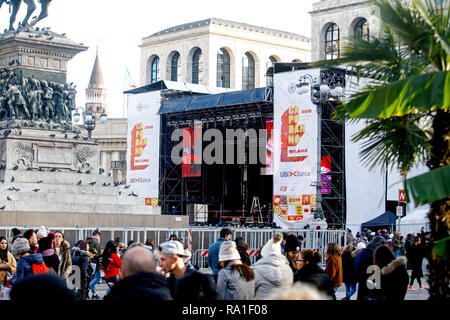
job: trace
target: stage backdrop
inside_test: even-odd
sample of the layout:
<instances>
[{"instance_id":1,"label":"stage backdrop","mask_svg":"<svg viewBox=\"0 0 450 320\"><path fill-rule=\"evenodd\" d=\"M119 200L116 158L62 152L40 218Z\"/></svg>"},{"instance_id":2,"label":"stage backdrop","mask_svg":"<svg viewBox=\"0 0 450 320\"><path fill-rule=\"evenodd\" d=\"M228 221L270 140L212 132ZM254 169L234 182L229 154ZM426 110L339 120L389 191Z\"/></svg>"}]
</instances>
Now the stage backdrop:
<instances>
[{"instance_id":1,"label":"stage backdrop","mask_svg":"<svg viewBox=\"0 0 450 320\"><path fill-rule=\"evenodd\" d=\"M140 197L146 198L146 205L158 206L159 178L159 147L160 117L157 113L160 107L160 91L154 91L138 94L128 95L128 122L127 145L127 181L130 186L130 192L133 192Z\"/></svg>"},{"instance_id":2,"label":"stage backdrop","mask_svg":"<svg viewBox=\"0 0 450 320\"><path fill-rule=\"evenodd\" d=\"M310 89L304 94L299 94L297 86L300 76L308 74L315 78L319 77L319 69L309 69L290 72L278 73L274 75L274 160L273 183L273 200L274 222L283 229L290 228L294 229L303 228L306 223L311 221L316 208L316 197L317 171L321 161L317 159L317 140L318 136L317 127L317 108L311 101Z\"/></svg>"}]
</instances>

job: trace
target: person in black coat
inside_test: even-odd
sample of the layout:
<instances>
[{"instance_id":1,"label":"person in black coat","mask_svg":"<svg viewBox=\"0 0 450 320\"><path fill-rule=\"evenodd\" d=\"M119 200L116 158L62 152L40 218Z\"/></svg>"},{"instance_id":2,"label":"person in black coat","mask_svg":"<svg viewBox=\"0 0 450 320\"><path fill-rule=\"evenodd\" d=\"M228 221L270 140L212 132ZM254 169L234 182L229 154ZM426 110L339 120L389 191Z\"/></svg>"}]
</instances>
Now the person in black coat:
<instances>
[{"instance_id":1,"label":"person in black coat","mask_svg":"<svg viewBox=\"0 0 450 320\"><path fill-rule=\"evenodd\" d=\"M52 247L52 242L54 239L54 234L52 233L48 233L50 234L46 237L41 238L38 242L38 253L41 253L43 257L44 264L45 264L50 273L56 274L58 273L59 263L59 258L55 251Z\"/></svg>"},{"instance_id":2,"label":"person in black coat","mask_svg":"<svg viewBox=\"0 0 450 320\"><path fill-rule=\"evenodd\" d=\"M421 238L417 236L413 239L412 243L409 248L407 255L408 263L412 270L410 282L409 287L410 290L415 290L413 285L416 278L421 290L426 288L422 285L421 279L423 276L422 266L423 260L425 253L424 246L422 245Z\"/></svg>"},{"instance_id":3,"label":"person in black coat","mask_svg":"<svg viewBox=\"0 0 450 320\"><path fill-rule=\"evenodd\" d=\"M116 302L123 301L136 302L140 302L168 300L173 300L165 278L156 272L156 261L151 251L143 246L135 246L126 251L122 258L122 265L121 280L112 287L110 292L104 297L105 301Z\"/></svg>"},{"instance_id":4,"label":"person in black coat","mask_svg":"<svg viewBox=\"0 0 450 320\"><path fill-rule=\"evenodd\" d=\"M343 251L341 256L343 269L343 281L345 285L346 289L346 296L341 300L350 300L351 296L356 292L357 280L355 272L354 263L354 258L352 254L354 250L354 246L350 243Z\"/></svg>"},{"instance_id":5,"label":"person in black coat","mask_svg":"<svg viewBox=\"0 0 450 320\"><path fill-rule=\"evenodd\" d=\"M90 280L91 275L94 271L90 263L89 253L88 255L89 246L87 242L81 240L77 242L76 247L72 248L70 252L72 261L72 266L78 266L80 270L81 283L81 287L77 292L77 296L79 300L88 300L88 287Z\"/></svg>"},{"instance_id":6,"label":"person in black coat","mask_svg":"<svg viewBox=\"0 0 450 320\"><path fill-rule=\"evenodd\" d=\"M393 252L389 247L382 245L377 248L374 253L374 264L380 268L381 274L381 289L376 291L378 295L378 300L389 301L403 301L405 297L407 289L409 277L405 267L406 262L406 258L402 256L398 258L396 258Z\"/></svg>"},{"instance_id":7,"label":"person in black coat","mask_svg":"<svg viewBox=\"0 0 450 320\"><path fill-rule=\"evenodd\" d=\"M299 269L295 272L294 277L294 282L299 282L306 283L312 285L322 292L333 298L334 300L336 299L334 291L333 284L329 276L325 272L318 264L322 261L322 256L318 252L314 252L311 250L304 250L299 256L297 262Z\"/></svg>"},{"instance_id":8,"label":"person in black coat","mask_svg":"<svg viewBox=\"0 0 450 320\"><path fill-rule=\"evenodd\" d=\"M357 300L359 301L370 300L372 294L377 292L374 290L369 290L367 286L367 279L369 278L370 274L367 273L368 267L373 266L373 254L375 250L378 246L387 244L387 241L381 236L377 236L368 243L366 248L361 251L360 253L355 256L354 265L355 263L355 274L357 278L358 282L358 291Z\"/></svg>"}]
</instances>

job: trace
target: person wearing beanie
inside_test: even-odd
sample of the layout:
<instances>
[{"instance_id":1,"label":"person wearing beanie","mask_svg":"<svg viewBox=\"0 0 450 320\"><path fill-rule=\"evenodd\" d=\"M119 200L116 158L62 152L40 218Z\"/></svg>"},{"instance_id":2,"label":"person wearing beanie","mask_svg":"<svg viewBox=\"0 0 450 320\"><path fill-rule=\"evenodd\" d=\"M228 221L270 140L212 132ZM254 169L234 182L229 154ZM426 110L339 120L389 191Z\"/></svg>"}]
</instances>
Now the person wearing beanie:
<instances>
[{"instance_id":1,"label":"person wearing beanie","mask_svg":"<svg viewBox=\"0 0 450 320\"><path fill-rule=\"evenodd\" d=\"M274 233L273 238L267 242L261 250L262 258L252 266L255 276L255 300L263 300L268 298L272 294L274 290L281 289L289 289L293 282L293 273L289 265L287 258L281 254L281 250L282 234L278 233Z\"/></svg>"},{"instance_id":2,"label":"person wearing beanie","mask_svg":"<svg viewBox=\"0 0 450 320\"><path fill-rule=\"evenodd\" d=\"M295 235L292 234L287 236L284 250L285 254L286 257L289 262L289 264L293 273L297 272L297 266L296 261L300 252L301 248L301 245L298 239Z\"/></svg>"},{"instance_id":3,"label":"person wearing beanie","mask_svg":"<svg viewBox=\"0 0 450 320\"><path fill-rule=\"evenodd\" d=\"M237 237L235 240L238 252L239 252L241 259L241 261L245 264L249 266L251 266L251 262L250 257L248 253L249 245L246 243L245 243L243 238L241 237Z\"/></svg>"},{"instance_id":4,"label":"person wearing beanie","mask_svg":"<svg viewBox=\"0 0 450 320\"><path fill-rule=\"evenodd\" d=\"M46 230L45 226L40 226L40 227L36 233L36 237L38 242L41 238L46 237L47 237L48 233L47 228Z\"/></svg>"},{"instance_id":5,"label":"person wearing beanie","mask_svg":"<svg viewBox=\"0 0 450 320\"><path fill-rule=\"evenodd\" d=\"M18 260L15 277L13 281L17 281L27 277L33 274L33 265L39 265L43 264L43 256L39 253L34 254L30 254L30 246L29 241L25 238L17 238L11 248L12 253Z\"/></svg>"},{"instance_id":6,"label":"person wearing beanie","mask_svg":"<svg viewBox=\"0 0 450 320\"><path fill-rule=\"evenodd\" d=\"M218 296L224 300L254 300L255 288L255 276L253 270L248 266L242 263L234 241L226 241L221 244L219 255L219 260L221 268L218 274L217 287L216 289Z\"/></svg>"},{"instance_id":7,"label":"person wearing beanie","mask_svg":"<svg viewBox=\"0 0 450 320\"><path fill-rule=\"evenodd\" d=\"M53 236L53 239L51 235L49 236L44 237L39 240L38 241L38 253L41 253L43 257L44 262L47 268L50 273L57 274L59 265L59 259L55 251L52 247L53 246L54 234L52 232Z\"/></svg>"},{"instance_id":8,"label":"person wearing beanie","mask_svg":"<svg viewBox=\"0 0 450 320\"><path fill-rule=\"evenodd\" d=\"M355 273L358 280L358 291L357 300L360 301L368 300L371 296L371 290L368 289L367 284L367 279L371 275L367 273L367 268L373 264L373 255L376 248L382 245L388 244L384 237L379 236L374 237L361 252L355 256Z\"/></svg>"}]
</instances>

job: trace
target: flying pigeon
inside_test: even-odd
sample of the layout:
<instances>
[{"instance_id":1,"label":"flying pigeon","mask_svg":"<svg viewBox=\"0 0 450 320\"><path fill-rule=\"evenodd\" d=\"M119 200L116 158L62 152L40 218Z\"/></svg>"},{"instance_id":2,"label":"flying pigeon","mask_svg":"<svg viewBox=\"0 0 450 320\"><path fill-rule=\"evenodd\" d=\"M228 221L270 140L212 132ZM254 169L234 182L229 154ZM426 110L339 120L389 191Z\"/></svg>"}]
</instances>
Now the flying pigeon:
<instances>
[{"instance_id":1,"label":"flying pigeon","mask_svg":"<svg viewBox=\"0 0 450 320\"><path fill-rule=\"evenodd\" d=\"M89 183L89 185L95 185L96 184L95 180L94 182Z\"/></svg>"},{"instance_id":2,"label":"flying pigeon","mask_svg":"<svg viewBox=\"0 0 450 320\"><path fill-rule=\"evenodd\" d=\"M10 201L12 201L12 199L8 196L7 195L7 200Z\"/></svg>"},{"instance_id":3,"label":"flying pigeon","mask_svg":"<svg viewBox=\"0 0 450 320\"><path fill-rule=\"evenodd\" d=\"M77 185L81 185L82 181L81 179L77 184Z\"/></svg>"},{"instance_id":4,"label":"flying pigeon","mask_svg":"<svg viewBox=\"0 0 450 320\"><path fill-rule=\"evenodd\" d=\"M0 206L0 210L4 210L6 206L5 205L1 207Z\"/></svg>"},{"instance_id":5,"label":"flying pigeon","mask_svg":"<svg viewBox=\"0 0 450 320\"><path fill-rule=\"evenodd\" d=\"M40 180L36 182L38 184L43 182L44 181Z\"/></svg>"},{"instance_id":6,"label":"flying pigeon","mask_svg":"<svg viewBox=\"0 0 450 320\"><path fill-rule=\"evenodd\" d=\"M39 189L34 189L31 191L38 192L41 190Z\"/></svg>"}]
</instances>

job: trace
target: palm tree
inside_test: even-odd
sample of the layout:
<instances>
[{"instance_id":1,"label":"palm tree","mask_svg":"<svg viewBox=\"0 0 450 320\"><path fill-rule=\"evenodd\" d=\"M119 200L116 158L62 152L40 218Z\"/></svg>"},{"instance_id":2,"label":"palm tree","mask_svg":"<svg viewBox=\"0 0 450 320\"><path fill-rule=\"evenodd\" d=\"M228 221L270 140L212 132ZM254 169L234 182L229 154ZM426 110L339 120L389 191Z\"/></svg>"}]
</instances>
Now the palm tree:
<instances>
[{"instance_id":1,"label":"palm tree","mask_svg":"<svg viewBox=\"0 0 450 320\"><path fill-rule=\"evenodd\" d=\"M411 0L411 5L405 5L403 1L375 0L373 2L380 10L380 15L385 32L378 38L362 39L355 38L350 40L339 60L317 62L315 66L332 67L346 65L355 76L369 80L367 85L339 108L336 114L341 121L355 121L355 119L365 119L367 126L354 137L353 141L363 141L361 159L372 169L382 167L387 163L397 168L403 177L408 196L412 197L417 205L431 202L431 208L428 217L430 221L432 253L428 257L430 262L429 266L430 300L449 299L449 260L448 253L450 222L450 29L450 7L449 0L434 1L428 0ZM406 179L408 171L417 163L426 163L431 171L411 179Z\"/></svg>"}]
</instances>

